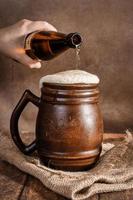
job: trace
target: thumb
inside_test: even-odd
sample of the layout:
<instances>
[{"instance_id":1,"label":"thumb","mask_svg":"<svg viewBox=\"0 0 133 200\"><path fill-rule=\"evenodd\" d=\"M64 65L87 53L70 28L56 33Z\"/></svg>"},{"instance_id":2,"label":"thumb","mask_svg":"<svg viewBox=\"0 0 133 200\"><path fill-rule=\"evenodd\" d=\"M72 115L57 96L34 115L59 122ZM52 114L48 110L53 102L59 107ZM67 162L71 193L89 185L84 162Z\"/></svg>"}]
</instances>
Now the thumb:
<instances>
[{"instance_id":1,"label":"thumb","mask_svg":"<svg viewBox=\"0 0 133 200\"><path fill-rule=\"evenodd\" d=\"M34 60L25 54L21 55L21 57L17 59L19 62L29 67L30 68L41 68L41 62L37 60Z\"/></svg>"}]
</instances>

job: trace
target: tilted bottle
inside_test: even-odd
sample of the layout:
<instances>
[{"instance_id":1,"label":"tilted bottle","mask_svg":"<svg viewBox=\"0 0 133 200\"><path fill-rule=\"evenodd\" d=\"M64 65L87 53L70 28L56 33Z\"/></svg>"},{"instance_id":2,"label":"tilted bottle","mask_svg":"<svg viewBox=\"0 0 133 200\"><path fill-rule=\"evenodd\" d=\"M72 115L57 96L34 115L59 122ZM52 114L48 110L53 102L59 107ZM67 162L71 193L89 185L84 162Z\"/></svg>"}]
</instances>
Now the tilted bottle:
<instances>
[{"instance_id":1,"label":"tilted bottle","mask_svg":"<svg viewBox=\"0 0 133 200\"><path fill-rule=\"evenodd\" d=\"M35 59L44 60L49 60L59 55L65 51L70 48L75 48L81 44L82 40L82 39L79 33L71 33L67 35L63 33L55 32L51 31L47 32L43 31L38 31L28 34L25 40L25 50L28 56L29 55L31 58Z\"/></svg>"}]
</instances>

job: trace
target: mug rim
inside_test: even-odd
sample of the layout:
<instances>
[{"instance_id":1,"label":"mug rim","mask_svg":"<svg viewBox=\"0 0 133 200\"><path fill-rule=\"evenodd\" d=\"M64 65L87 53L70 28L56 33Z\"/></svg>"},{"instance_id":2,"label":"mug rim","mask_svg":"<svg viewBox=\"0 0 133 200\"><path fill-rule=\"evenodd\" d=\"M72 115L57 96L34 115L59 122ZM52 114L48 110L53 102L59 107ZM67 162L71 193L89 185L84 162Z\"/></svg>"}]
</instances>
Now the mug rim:
<instances>
[{"instance_id":1,"label":"mug rim","mask_svg":"<svg viewBox=\"0 0 133 200\"><path fill-rule=\"evenodd\" d=\"M49 86L55 88L53 87L65 88L63 87L72 88L82 88L80 89L87 88L93 88L94 86L94 88L99 86L99 83L87 83L89 84L85 83L69 83L71 84L67 83L69 84L65 83L61 83L47 82L43 82L41 88L46 87L44 86Z\"/></svg>"}]
</instances>

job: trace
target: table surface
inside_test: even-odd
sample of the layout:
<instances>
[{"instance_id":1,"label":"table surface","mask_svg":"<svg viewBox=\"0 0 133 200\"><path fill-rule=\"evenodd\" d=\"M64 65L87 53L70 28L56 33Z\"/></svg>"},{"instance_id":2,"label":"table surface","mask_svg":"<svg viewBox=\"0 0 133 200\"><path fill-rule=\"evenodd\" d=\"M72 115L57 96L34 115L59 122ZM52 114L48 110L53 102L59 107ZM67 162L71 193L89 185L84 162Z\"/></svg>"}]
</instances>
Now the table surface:
<instances>
[{"instance_id":1,"label":"table surface","mask_svg":"<svg viewBox=\"0 0 133 200\"><path fill-rule=\"evenodd\" d=\"M21 171L12 165L11 165L4 161L0 161L0 200L67 200L67 198L62 197L62 196L51 191L44 186L40 181L33 177ZM120 192L107 193L94 195L94 196L88 199L89 200L133 200L133 189L131 190L127 190Z\"/></svg>"}]
</instances>

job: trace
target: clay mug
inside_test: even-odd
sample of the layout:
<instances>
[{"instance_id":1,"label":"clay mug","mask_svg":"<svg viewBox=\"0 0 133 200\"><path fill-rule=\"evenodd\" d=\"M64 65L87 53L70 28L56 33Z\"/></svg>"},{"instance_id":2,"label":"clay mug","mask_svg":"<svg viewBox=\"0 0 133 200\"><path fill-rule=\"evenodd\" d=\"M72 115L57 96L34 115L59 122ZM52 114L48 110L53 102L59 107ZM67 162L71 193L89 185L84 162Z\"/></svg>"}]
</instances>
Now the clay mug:
<instances>
[{"instance_id":1,"label":"clay mug","mask_svg":"<svg viewBox=\"0 0 133 200\"><path fill-rule=\"evenodd\" d=\"M33 153L37 149L39 160L45 165L52 168L57 169L69 171L75 171L84 170L88 169L95 164L99 157L101 150L102 139L103 133L103 122L99 106L99 93L98 84L63 84L47 83L43 83L41 90L41 97L38 97L28 90L25 91L17 105L14 110L12 114L10 123L10 127L12 138L15 143L21 152L28 155ZM25 107L30 101L39 109L37 118L36 123L36 139L30 145L26 146L22 141L19 133L18 126L18 121L20 116L22 112Z\"/></svg>"}]
</instances>

